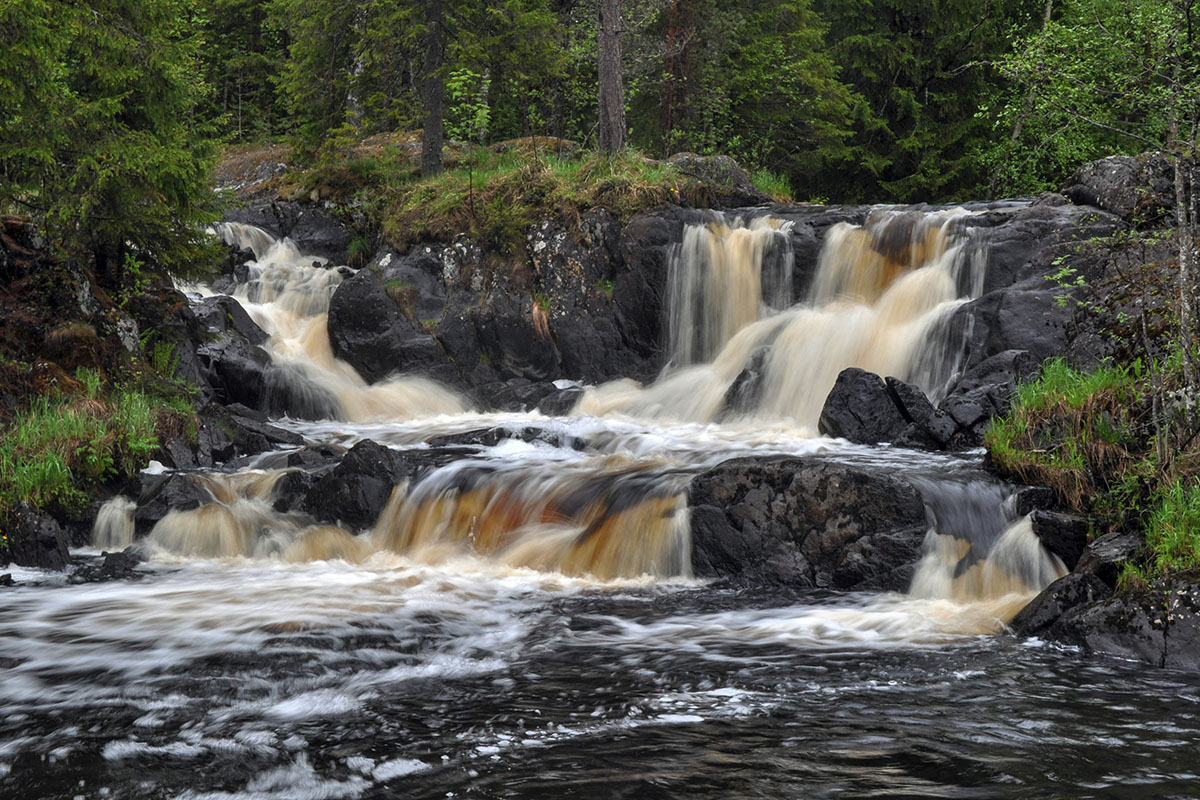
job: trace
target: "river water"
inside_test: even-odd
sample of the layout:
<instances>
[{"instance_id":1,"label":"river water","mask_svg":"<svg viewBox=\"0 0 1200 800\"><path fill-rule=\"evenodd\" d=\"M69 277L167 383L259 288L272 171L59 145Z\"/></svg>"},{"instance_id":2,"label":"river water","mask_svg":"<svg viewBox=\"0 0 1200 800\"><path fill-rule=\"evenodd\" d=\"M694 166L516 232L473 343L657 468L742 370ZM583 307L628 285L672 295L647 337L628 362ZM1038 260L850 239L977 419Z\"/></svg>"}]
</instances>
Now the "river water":
<instances>
[{"instance_id":1,"label":"river water","mask_svg":"<svg viewBox=\"0 0 1200 800\"><path fill-rule=\"evenodd\" d=\"M339 419L279 421L313 442L348 446L367 438L403 452L430 451L429 438L487 428L538 429L539 437L467 448L414 486L400 486L372 529L343 531L269 508L279 470L270 459L236 472L197 475L217 498L209 507L168 516L139 547L148 558L137 580L73 586L65 577L18 569L0 604L0 795L17 798L380 798L1180 797L1200 795L1200 677L1082 655L1004 633L1004 622L1063 569L1004 504L1009 491L980 472L978 453L953 456L856 446L815 436L814 399L850 363L909 378L937 397L962 357L941 335L937 320L978 289L978 264L957 212L939 212L893 230L836 229L807 302L782 309L790 260L780 253L780 225L726 221L688 231L672 269L690 308L670 325L680 362L652 387L620 383L589 390L570 417L481 413L430 383L403 377L369 386L330 353L323 314L337 278L258 234L254 280L235 294L270 335L271 356L327 396ZM735 456L792 454L888 471L919 486L931 512L927 553L907 594L808 592L703 581L691 577L685 493L689 477ZM722 409L730 384L764 346L764 389L755 404ZM96 531L108 549L127 543L129 501L115 501ZM846 333L835 346L811 334L832 325ZM727 305L706 303L712 291L729 296ZM788 390L798 372L809 391Z\"/></svg>"}]
</instances>

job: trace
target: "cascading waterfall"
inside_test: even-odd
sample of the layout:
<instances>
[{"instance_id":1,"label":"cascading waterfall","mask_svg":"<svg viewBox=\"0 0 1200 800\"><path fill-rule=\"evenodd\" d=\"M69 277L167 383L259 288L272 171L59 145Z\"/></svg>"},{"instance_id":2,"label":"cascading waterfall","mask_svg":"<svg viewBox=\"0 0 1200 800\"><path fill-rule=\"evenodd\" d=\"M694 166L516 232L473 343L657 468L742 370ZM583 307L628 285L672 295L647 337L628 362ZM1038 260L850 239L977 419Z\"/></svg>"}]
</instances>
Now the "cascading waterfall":
<instances>
[{"instance_id":1,"label":"cascading waterfall","mask_svg":"<svg viewBox=\"0 0 1200 800\"><path fill-rule=\"evenodd\" d=\"M130 545L148 559L129 580L127 555L90 566L120 580L48 588L28 584L0 590L0 796L234 798L535 795L628 796L962 795L998 777L1000 793L1071 794L1073 775L1044 792L1037 730L1053 730L1056 747L1069 749L1083 703L1046 703L1045 675L1058 673L1066 696L1079 693L1078 664L1038 644L991 636L1062 570L1003 486L978 469L977 456L863 447L812 435L821 402L839 370L853 364L914 381L936 398L957 370L958 344L947 323L957 303L980 292L984 263L964 211L917 213L880 207L860 226L833 227L803 302L791 307L789 226L761 218L745 224L716 217L687 231L671 269L671 366L655 386L611 385L590 391L582 407L608 416L456 413L462 402L415 378L397 378L370 386L331 353L324 315L344 270L327 268L253 227L225 226L224 235L255 254L233 295L268 333L272 386L303 419L277 420L308 443L227 462L223 470L151 470L140 503L114 498L97 515L94 543L112 551ZM1095 740L1146 730L1139 781L1177 751L1183 775L1191 742L1130 718L1154 694L1122 675L1100 688L1104 718L1059 765L1094 762ZM825 585L891 586L913 568L907 593L807 591ZM995 760L997 744L1027 743L1032 752ZM741 576L704 585L690 577L693 555L698 572ZM879 582L840 583L867 562ZM1109 701L1121 692L1130 699L1113 728ZM896 515L862 507L897 498ZM1195 692L1181 683L1171 702Z\"/></svg>"},{"instance_id":2,"label":"cascading waterfall","mask_svg":"<svg viewBox=\"0 0 1200 800\"><path fill-rule=\"evenodd\" d=\"M782 309L791 303L793 256L788 236L792 223L759 216L745 224L740 218L730 222L720 216L708 225L691 225L685 230L682 243L675 248L669 263L668 287L669 297L668 351L673 364L684 365L710 360L742 328L758 319L771 309Z\"/></svg>"},{"instance_id":3,"label":"cascading waterfall","mask_svg":"<svg viewBox=\"0 0 1200 800\"><path fill-rule=\"evenodd\" d=\"M462 398L447 388L425 377L399 375L375 384L367 384L352 366L334 356L328 334L328 307L334 291L344 278L343 269L326 268L324 260L303 256L290 239L274 240L267 232L250 225L224 222L218 229L226 242L253 251L256 260L249 265L248 280L235 288L233 295L270 338L265 345L275 367L268 376L268 391L299 399L298 404L314 418L328 417L357 422L394 420L463 412L467 407ZM202 294L212 293L204 287L193 287Z\"/></svg>"},{"instance_id":4,"label":"cascading waterfall","mask_svg":"<svg viewBox=\"0 0 1200 800\"><path fill-rule=\"evenodd\" d=\"M190 558L276 558L291 563L339 559L358 564L378 554L401 556L423 563L440 563L466 556L489 558L507 566L606 579L640 576L685 577L690 573L687 513L683 492L687 478L636 467L587 463L581 468L549 472L537 465L500 471L492 467L453 465L440 469L410 489L407 483L397 485L373 529L355 532L335 526L310 524L303 515L275 513L272 506L275 486L287 470L248 471L229 475L192 475L210 501L192 510L172 510L152 528L144 547L150 552ZM114 540L113 530L132 530L133 503L119 497L105 505L95 531L97 546Z\"/></svg>"},{"instance_id":5,"label":"cascading waterfall","mask_svg":"<svg viewBox=\"0 0 1200 800\"><path fill-rule=\"evenodd\" d=\"M957 367L953 344L942 322L958 302L981 293L985 254L970 241L968 213L960 209L923 213L880 207L860 226L841 223L830 230L805 301L781 311L791 294L790 223L759 217L747 223L722 217L688 228L671 261L670 324L673 371L647 389L619 383L595 389L581 402L581 411L614 410L638 416L705 421L716 419L793 420L810 428L837 373L850 364L916 381L934 395ZM302 514L279 514L272 508L274 487L286 470L251 471L228 476L194 476L212 502L189 511L172 511L154 527L145 547L184 558L275 558L295 562L337 558L356 563L388 554L436 564L467 555L508 565L609 579L642 575L687 577L690 567L685 489L691 472L685 463L652 465L604 454L566 467L536 462L499 467L463 461L436 470L411 485L402 482L370 531L314 524ZM324 314L343 273L301 255L289 240L278 241L253 226L228 224L220 229L227 241L252 250L256 260L234 295L271 336L268 347L275 363L332 398L338 415L356 419L398 419L422 413L422 406L408 397L414 387L439 412L457 406L418 379L400 378L370 387L331 353ZM999 603L990 618L1008 619L1026 598L1062 573L1062 566L1040 546L1027 520L1007 519L999 485L937 482L922 485L931 518L925 554L912 584L913 598ZM117 546L132 539L132 503L119 497L104 508L95 524L97 546ZM731 403L733 383L740 382L740 402Z\"/></svg>"},{"instance_id":6,"label":"cascading waterfall","mask_svg":"<svg viewBox=\"0 0 1200 800\"><path fill-rule=\"evenodd\" d=\"M951 310L982 291L987 253L969 237L969 213L961 209L923 213L879 207L858 227L843 222L830 229L807 300L776 314L759 304L760 314L749 315L748 289L734 292L736 312L697 314L691 292L672 292L671 320L684 319L699 332L681 338L683 350L670 354L675 365L654 385L643 388L630 381L618 381L590 390L577 406L577 412L600 415L617 412L644 418L706 422L746 420L755 422L788 420L814 433L821 408L840 371L852 366L914 382L936 399L957 370L959 353L944 322ZM728 275L761 276L766 240L779 247L786 241L786 226L777 230L763 222L734 237L718 226L690 226L671 270L682 285L722 287L707 277L717 262ZM692 342L726 342L708 363L688 364L688 355L698 350ZM708 302L717 307L723 299L718 294Z\"/></svg>"}]
</instances>

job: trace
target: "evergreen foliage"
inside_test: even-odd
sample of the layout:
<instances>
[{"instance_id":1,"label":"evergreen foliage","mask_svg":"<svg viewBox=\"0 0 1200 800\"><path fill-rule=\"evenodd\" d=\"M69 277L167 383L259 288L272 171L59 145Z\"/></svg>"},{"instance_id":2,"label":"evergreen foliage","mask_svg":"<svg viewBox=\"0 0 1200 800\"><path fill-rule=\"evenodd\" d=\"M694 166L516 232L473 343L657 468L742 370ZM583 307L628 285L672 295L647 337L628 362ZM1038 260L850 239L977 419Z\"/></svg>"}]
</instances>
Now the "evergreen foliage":
<instances>
[{"instance_id":1,"label":"evergreen foliage","mask_svg":"<svg viewBox=\"0 0 1200 800\"><path fill-rule=\"evenodd\" d=\"M93 0L77 3L54 0L0 0L0 207L34 213L66 250L93 252L101 273L120 281L127 255L171 271L187 272L206 242L201 226L212 218L215 205L208 181L216 153L213 122L197 113L207 91L199 67L200 42L189 5L181 0Z\"/></svg>"}]
</instances>

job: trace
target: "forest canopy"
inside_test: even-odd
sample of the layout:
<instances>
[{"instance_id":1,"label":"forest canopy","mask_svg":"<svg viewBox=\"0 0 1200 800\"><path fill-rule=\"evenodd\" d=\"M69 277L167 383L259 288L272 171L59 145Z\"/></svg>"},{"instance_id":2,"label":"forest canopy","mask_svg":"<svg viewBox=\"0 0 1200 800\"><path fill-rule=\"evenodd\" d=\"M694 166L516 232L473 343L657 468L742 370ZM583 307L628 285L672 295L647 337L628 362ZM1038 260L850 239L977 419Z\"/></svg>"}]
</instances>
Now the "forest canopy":
<instances>
[{"instance_id":1,"label":"forest canopy","mask_svg":"<svg viewBox=\"0 0 1200 800\"><path fill-rule=\"evenodd\" d=\"M316 163L371 135L423 127L430 85L440 89L438 115L448 139L482 146L526 136L551 136L598 147L597 0L361 0L203 0L195 4L172 0L0 0L0 200L6 209L42 215L61 240L108 257L132 246L168 266L191 252L190 232L211 215L210 170L221 143L285 142ZM1106 154L1166 147L1195 136L1194 100L1200 90L1193 41L1193 0L947 0L935 4L923 0L625 0L620 4L625 145L654 158L684 151L731 155L750 170L768 171L789 183L796 198L841 202L944 201L1030 193L1056 187L1077 164Z\"/></svg>"}]
</instances>

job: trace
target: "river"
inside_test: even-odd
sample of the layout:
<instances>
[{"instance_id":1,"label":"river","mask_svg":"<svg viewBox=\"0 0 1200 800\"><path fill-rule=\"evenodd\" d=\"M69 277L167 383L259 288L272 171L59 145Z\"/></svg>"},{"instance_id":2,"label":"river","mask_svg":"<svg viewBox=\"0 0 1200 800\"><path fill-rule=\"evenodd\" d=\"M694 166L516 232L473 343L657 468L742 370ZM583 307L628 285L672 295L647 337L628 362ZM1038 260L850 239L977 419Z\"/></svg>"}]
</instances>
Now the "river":
<instances>
[{"instance_id":1,"label":"river","mask_svg":"<svg viewBox=\"0 0 1200 800\"><path fill-rule=\"evenodd\" d=\"M673 262L672 369L648 388L622 382L587 389L569 416L479 413L447 389L406 376L369 386L330 351L323 315L338 275L246 228L237 233L259 260L235 295L269 335L271 357L331 409L330 420L279 420L311 444L346 447L367 438L405 454L435 453L431 438L500 427L514 437L460 447L412 485L398 485L376 523L361 531L316 524L297 510L271 507L276 484L288 471L272 453L238 470L195 474L214 500L198 509L172 512L138 546L147 558L138 580L72 585L67 577L19 569L0 609L0 788L4 796L59 798L377 798L1184 797L1200 792L1193 746L1200 741L1200 677L1082 655L1004 633L1006 620L1064 569L1004 503L1011 490L983 474L978 451L955 455L853 445L815 435L820 403L840 368L852 364L911 379L936 398L961 358L937 324L956 304L978 292L980 263L958 211L905 219L887 212L873 232L848 226L831 232L817 280L802 303L787 308L790 268L778 225L729 221L690 229ZM930 514L925 554L906 593L853 593L698 579L692 575L686 489L691 477L733 457L788 455L884 470L919 487ZM96 527L97 545L113 550L131 543L130 502L116 499ZM734 408L724 401L749 362L762 373L760 391Z\"/></svg>"}]
</instances>

